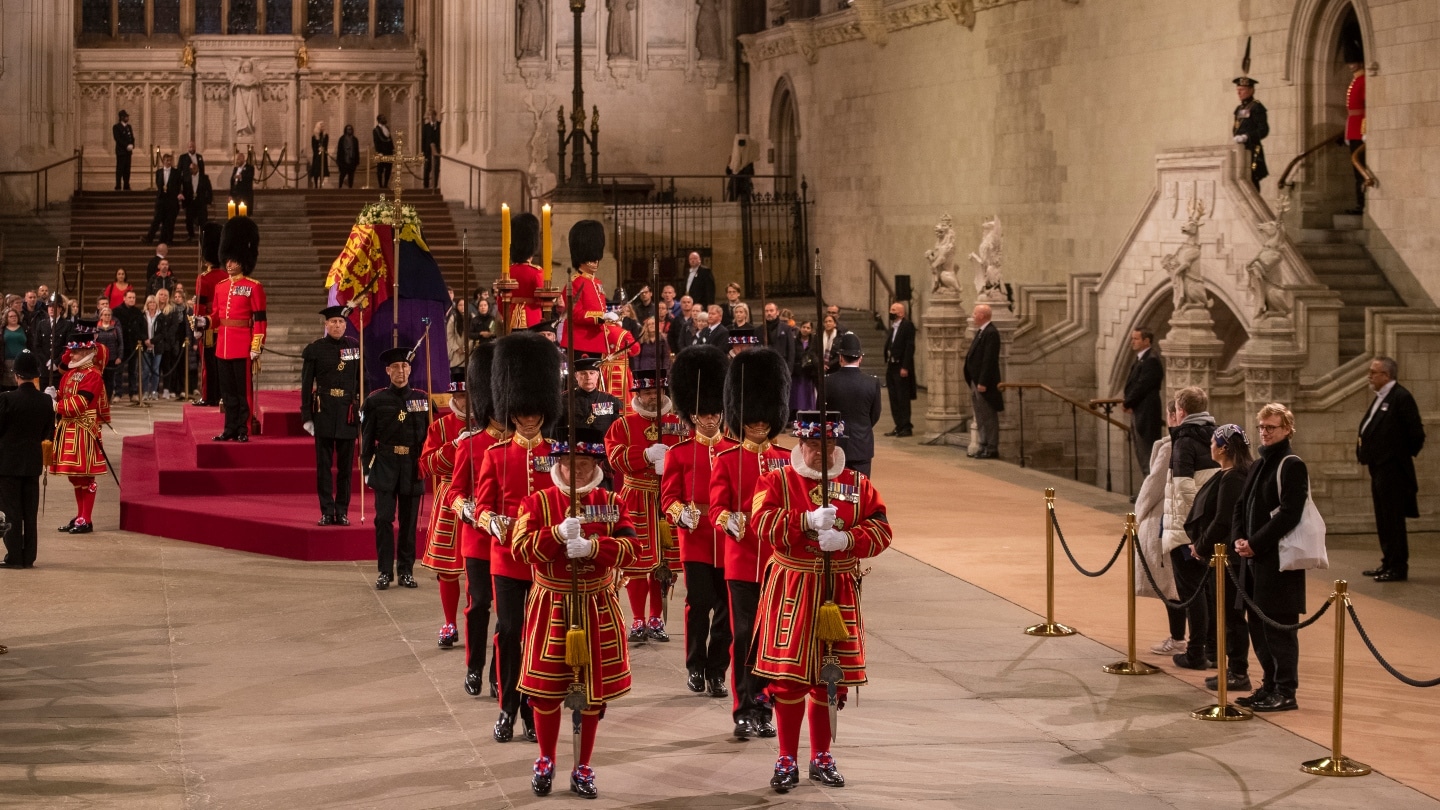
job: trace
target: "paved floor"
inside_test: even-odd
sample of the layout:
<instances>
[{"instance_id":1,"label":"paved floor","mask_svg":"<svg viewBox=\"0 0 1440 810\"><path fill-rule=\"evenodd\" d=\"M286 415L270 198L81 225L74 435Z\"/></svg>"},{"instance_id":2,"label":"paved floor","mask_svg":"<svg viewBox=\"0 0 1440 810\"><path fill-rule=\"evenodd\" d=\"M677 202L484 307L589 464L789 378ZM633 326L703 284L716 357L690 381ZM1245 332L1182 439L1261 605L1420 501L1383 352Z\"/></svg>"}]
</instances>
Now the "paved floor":
<instances>
[{"instance_id":1,"label":"paved floor","mask_svg":"<svg viewBox=\"0 0 1440 810\"><path fill-rule=\"evenodd\" d=\"M0 571L0 638L12 651L0 659L0 806L507 808L579 801L564 793L538 800L527 789L533 745L490 741L494 704L462 693L463 653L434 646L439 614L433 581L414 591L374 592L367 564L298 564L110 530L79 538L47 534L34 571ZM808 785L783 798L765 787L775 754L772 742L731 740L727 702L692 695L683 689L682 640L634 649L635 690L603 722L596 760L602 806L672 808L819 806L1013 808L1440 807L1440 803L1381 774L1350 780L1310 777L1298 771L1298 762L1324 755L1324 748L1266 720L1218 725L1190 720L1188 711L1208 701L1204 693L1175 677L1122 678L1103 674L1098 665L1114 659L1112 610L1077 583L1060 602L1064 615L1096 638L1032 639L1018 630L1034 621L1034 571L1016 576L1004 552L1017 548L1032 560L1039 517L1029 472L1009 483L949 450L885 449L875 468L897 524L897 548L876 559L864 587L872 681L842 714L836 753L851 785L838 792ZM1063 502L1079 554L1114 543L1099 538L1116 505L1088 491ZM69 492L52 486L46 526L68 518ZM102 493L101 527L117 525L110 484ZM142 430L146 415L124 413L121 430ZM1112 580L1092 584L1100 593L1120 586ZM1410 720L1436 725L1427 709Z\"/></svg>"}]
</instances>

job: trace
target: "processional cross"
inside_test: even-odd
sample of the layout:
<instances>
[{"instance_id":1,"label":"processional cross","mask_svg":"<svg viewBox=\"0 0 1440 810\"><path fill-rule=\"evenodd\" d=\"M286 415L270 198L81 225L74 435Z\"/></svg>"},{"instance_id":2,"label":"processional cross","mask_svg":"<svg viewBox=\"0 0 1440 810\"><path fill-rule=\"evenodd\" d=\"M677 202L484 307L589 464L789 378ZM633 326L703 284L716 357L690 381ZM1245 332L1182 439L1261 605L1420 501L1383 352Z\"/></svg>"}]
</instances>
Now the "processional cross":
<instances>
[{"instance_id":1,"label":"processional cross","mask_svg":"<svg viewBox=\"0 0 1440 810\"><path fill-rule=\"evenodd\" d=\"M399 347L399 302L400 298L399 283L400 231L404 225L402 202L403 187L402 182L402 171L392 171L390 187L392 194L389 222L393 230L393 247L394 253L392 265L393 289L392 348ZM393 140L395 151L393 155L381 155L374 158L375 162L393 164L393 168L402 170L406 164L423 163L425 158L420 155L406 155L403 148L403 133L397 129Z\"/></svg>"}]
</instances>

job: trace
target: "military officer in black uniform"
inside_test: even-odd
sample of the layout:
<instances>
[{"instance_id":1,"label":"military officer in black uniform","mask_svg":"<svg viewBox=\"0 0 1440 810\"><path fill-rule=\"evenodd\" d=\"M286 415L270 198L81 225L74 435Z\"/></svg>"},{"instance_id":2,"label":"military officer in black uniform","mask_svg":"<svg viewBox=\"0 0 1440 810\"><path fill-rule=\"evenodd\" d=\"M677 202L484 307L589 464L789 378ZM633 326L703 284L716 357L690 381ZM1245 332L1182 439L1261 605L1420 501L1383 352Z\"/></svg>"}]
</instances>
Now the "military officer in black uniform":
<instances>
[{"instance_id":1,"label":"military officer in black uniform","mask_svg":"<svg viewBox=\"0 0 1440 810\"><path fill-rule=\"evenodd\" d=\"M1245 148L1249 159L1251 179L1258 193L1262 180L1269 175L1261 142L1269 133L1266 107L1254 98L1255 80L1246 76L1234 79L1240 104L1235 108L1232 132L1234 142Z\"/></svg>"},{"instance_id":2,"label":"military officer in black uniform","mask_svg":"<svg viewBox=\"0 0 1440 810\"><path fill-rule=\"evenodd\" d=\"M419 473L419 460L430 422L430 400L428 392L409 387L411 367L406 348L393 348L381 353L380 361L391 381L390 386L371 393L361 408L361 456L364 481L375 493L375 523L378 569L377 590L386 590L397 572L399 585L409 588L418 587L413 575L418 513L426 485ZM394 532L398 506L399 532Z\"/></svg>"},{"instance_id":3,"label":"military officer in black uniform","mask_svg":"<svg viewBox=\"0 0 1440 810\"><path fill-rule=\"evenodd\" d=\"M348 508L351 492L351 471L354 461L354 443L358 434L359 348L357 341L346 335L345 307L333 306L320 311L325 320L325 335L308 345L302 352L301 415L304 429L316 439L317 488L322 514L318 525L349 525Z\"/></svg>"},{"instance_id":4,"label":"military officer in black uniform","mask_svg":"<svg viewBox=\"0 0 1440 810\"><path fill-rule=\"evenodd\" d=\"M596 430L603 435L614 421L624 415L624 403L618 398L608 393L600 384L601 375L599 358L577 358L575 372L573 376L575 390L574 405L574 416L577 427ZM597 463L605 475L601 485L608 489L613 488L613 473L607 460L598 458ZM554 437L564 437L567 423L562 419L555 429Z\"/></svg>"}]
</instances>

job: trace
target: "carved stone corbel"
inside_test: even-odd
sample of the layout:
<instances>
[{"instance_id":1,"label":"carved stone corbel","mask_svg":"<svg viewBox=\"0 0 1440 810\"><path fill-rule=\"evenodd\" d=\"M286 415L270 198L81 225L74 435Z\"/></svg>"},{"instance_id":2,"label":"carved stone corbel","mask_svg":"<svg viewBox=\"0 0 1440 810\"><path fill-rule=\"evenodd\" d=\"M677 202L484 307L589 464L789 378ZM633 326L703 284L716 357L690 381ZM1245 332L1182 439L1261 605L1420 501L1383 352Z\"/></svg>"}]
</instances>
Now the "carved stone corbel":
<instances>
[{"instance_id":1,"label":"carved stone corbel","mask_svg":"<svg viewBox=\"0 0 1440 810\"><path fill-rule=\"evenodd\" d=\"M857 20L861 33L869 40L882 47L888 43L888 33L882 0L853 0L851 7L855 10Z\"/></svg>"},{"instance_id":2,"label":"carved stone corbel","mask_svg":"<svg viewBox=\"0 0 1440 810\"><path fill-rule=\"evenodd\" d=\"M976 21L976 12L973 0L945 0L945 6L958 23L970 30L974 28Z\"/></svg>"}]
</instances>

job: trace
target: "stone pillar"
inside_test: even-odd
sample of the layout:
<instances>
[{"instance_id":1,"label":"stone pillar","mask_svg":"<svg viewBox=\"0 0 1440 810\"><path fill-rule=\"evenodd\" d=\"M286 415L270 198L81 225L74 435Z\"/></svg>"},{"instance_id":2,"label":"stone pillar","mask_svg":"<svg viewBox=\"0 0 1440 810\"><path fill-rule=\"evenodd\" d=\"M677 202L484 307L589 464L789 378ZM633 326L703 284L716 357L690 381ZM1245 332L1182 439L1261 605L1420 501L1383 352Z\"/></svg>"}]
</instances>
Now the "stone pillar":
<instances>
[{"instance_id":1,"label":"stone pillar","mask_svg":"<svg viewBox=\"0 0 1440 810\"><path fill-rule=\"evenodd\" d=\"M1225 345L1214 335L1214 323L1207 309L1197 307L1177 312L1170 320L1170 330L1161 341L1161 355L1165 363L1165 397L1170 400L1180 388L1195 386L1209 393L1213 387L1215 373Z\"/></svg>"},{"instance_id":2,"label":"stone pillar","mask_svg":"<svg viewBox=\"0 0 1440 810\"><path fill-rule=\"evenodd\" d=\"M959 296L937 293L930 298L927 304L923 329L928 360L927 379L928 405L925 415L927 422L927 437L932 438L943 435L945 444L964 445L969 444L969 435L960 431L968 423L969 399L963 376L963 367L967 317Z\"/></svg>"},{"instance_id":3,"label":"stone pillar","mask_svg":"<svg viewBox=\"0 0 1440 810\"><path fill-rule=\"evenodd\" d=\"M1306 360L1299 347L1292 320L1287 317L1262 319L1252 328L1250 338L1239 354L1239 362L1244 374L1246 407L1249 414L1254 414L1266 403L1278 402L1294 408L1299 385L1299 372Z\"/></svg>"}]
</instances>

